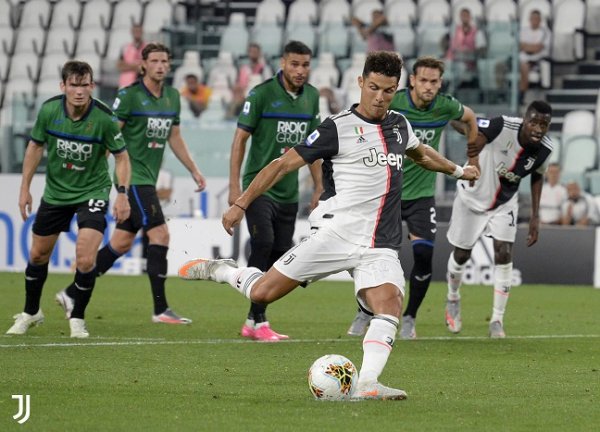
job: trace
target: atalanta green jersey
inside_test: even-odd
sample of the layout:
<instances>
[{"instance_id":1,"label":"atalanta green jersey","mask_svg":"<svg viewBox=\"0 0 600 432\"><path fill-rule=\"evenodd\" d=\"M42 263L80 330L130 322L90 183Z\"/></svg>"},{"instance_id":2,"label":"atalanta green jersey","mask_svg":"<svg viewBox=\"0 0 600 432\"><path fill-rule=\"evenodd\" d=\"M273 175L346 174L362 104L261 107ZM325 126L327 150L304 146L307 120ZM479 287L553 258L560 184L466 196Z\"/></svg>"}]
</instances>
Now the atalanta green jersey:
<instances>
[{"instance_id":1,"label":"atalanta green jersey","mask_svg":"<svg viewBox=\"0 0 600 432\"><path fill-rule=\"evenodd\" d=\"M410 90L406 88L396 93L390 105L390 109L397 111L404 115L410 123L419 141L433 147L437 152L443 130L449 121L461 119L464 113L464 107L460 102L450 95L439 93L428 107L424 109L418 109L414 104L410 95ZM433 197L435 193L435 187L436 173L423 169L407 158L404 163L403 169L404 173L402 195L402 200L410 200L425 197Z\"/></svg>"},{"instance_id":2,"label":"atalanta green jersey","mask_svg":"<svg viewBox=\"0 0 600 432\"><path fill-rule=\"evenodd\" d=\"M260 170L294 146L304 141L307 136L320 124L319 103L319 91L310 84L305 84L295 98L286 91L283 85L281 71L272 78L260 84L250 91L238 119L238 127L252 134L252 139L245 166L242 183L245 190ZM265 194L275 201L282 203L298 203L298 171L287 174L269 190Z\"/></svg>"},{"instance_id":3,"label":"atalanta green jersey","mask_svg":"<svg viewBox=\"0 0 600 432\"><path fill-rule=\"evenodd\" d=\"M31 133L31 140L40 145L47 145L48 160L45 187L43 199L51 205L67 205L85 202L91 199L108 200L111 184L106 152L118 153L124 151L126 147L116 118L111 110L100 101L93 99L87 111L81 119L75 121L68 117L65 106L66 100L63 94L45 101L41 107Z\"/></svg>"},{"instance_id":4,"label":"atalanta green jersey","mask_svg":"<svg viewBox=\"0 0 600 432\"><path fill-rule=\"evenodd\" d=\"M112 107L118 117L124 124L122 131L125 141L127 142L132 171L131 180L131 185L151 185L155 187L166 146L173 126L180 123L180 94L175 88L164 85L160 97L155 97L147 88L141 79L134 84L120 89Z\"/></svg>"}]
</instances>

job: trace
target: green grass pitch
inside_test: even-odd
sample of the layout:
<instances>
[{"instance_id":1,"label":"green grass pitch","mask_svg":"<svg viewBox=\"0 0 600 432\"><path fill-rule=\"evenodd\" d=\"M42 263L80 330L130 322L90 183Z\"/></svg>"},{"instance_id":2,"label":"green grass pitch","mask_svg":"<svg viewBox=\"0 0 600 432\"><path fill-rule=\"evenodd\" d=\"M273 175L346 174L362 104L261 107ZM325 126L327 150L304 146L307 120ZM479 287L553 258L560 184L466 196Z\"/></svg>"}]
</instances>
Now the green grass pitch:
<instances>
[{"instance_id":1,"label":"green grass pitch","mask_svg":"<svg viewBox=\"0 0 600 432\"><path fill-rule=\"evenodd\" d=\"M463 288L463 332L459 335L449 335L443 322L445 285L433 284L417 318L418 341L397 341L381 380L385 384L407 390L407 401L319 402L312 398L306 382L307 369L315 358L334 352L348 357L361 367L361 340L344 334L355 313L352 285L344 282L320 282L299 290L269 307L269 317L275 329L292 337L288 342L265 344L243 340L238 334L249 303L228 286L211 283L184 282L170 277L167 287L170 305L177 312L194 320L191 326L173 326L151 323L151 300L147 278L106 276L99 279L86 317L91 336L87 341L68 338L68 323L54 301L54 294L72 280L70 275L49 274L41 304L47 320L24 336L0 336L0 431L305 431L596 431L600 424L600 291L591 287L530 285L513 288L505 320L506 340L489 340L486 334L492 299L492 287L468 286ZM19 273L0 273L0 331L2 335L12 324L12 315L22 310L24 300L23 275ZM31 394L31 418L21 426L12 417L18 409L12 394Z\"/></svg>"}]
</instances>

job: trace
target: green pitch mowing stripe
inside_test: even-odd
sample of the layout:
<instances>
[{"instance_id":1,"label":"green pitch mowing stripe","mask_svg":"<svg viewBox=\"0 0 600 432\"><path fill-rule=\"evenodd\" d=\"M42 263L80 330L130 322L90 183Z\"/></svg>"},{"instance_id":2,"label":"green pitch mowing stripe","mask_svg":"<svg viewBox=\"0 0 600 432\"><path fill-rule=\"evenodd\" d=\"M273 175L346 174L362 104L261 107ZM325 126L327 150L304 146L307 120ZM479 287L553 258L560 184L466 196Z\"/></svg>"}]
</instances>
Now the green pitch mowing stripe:
<instances>
[{"instance_id":1,"label":"green pitch mowing stripe","mask_svg":"<svg viewBox=\"0 0 600 432\"><path fill-rule=\"evenodd\" d=\"M171 277L167 282L168 303L177 313L195 320L191 326L173 326L151 323L152 305L147 277L100 277L85 318L92 336L87 340L70 340L64 313L53 303L53 295L72 280L72 275L49 274L41 302L47 320L24 336L0 337L0 431L205 431L283 432L288 431L511 431L596 431L600 422L600 318L600 290L584 287L526 285L513 288L505 319L506 340L490 340L487 336L493 288L473 285L462 290L463 332L451 336L444 324L445 284L433 283L417 318L418 341L397 341L381 379L384 384L407 390L408 400L400 402L334 403L315 402L307 387L307 370L316 358L329 353L343 354L360 367L362 338L350 338L345 333L356 311L352 283L320 282L298 290L268 308L268 314L274 329L290 335L291 340L279 343L257 343L242 339L238 333L248 309L248 301L227 286L210 283L183 282ZM10 327L13 315L23 308L23 274L0 273L0 334ZM18 407L10 395L31 396L31 417L21 426L12 418Z\"/></svg>"},{"instance_id":2,"label":"green pitch mowing stripe","mask_svg":"<svg viewBox=\"0 0 600 432\"><path fill-rule=\"evenodd\" d=\"M96 342L93 339L104 339L101 337L87 339L89 342L26 343L6 344L0 344L0 348L42 348L65 347L84 347L89 346L93 347L106 346L131 346L154 345L177 345L186 344L205 345L228 344L256 344L256 341L244 339L189 340L172 341L164 340L140 340ZM345 343L356 343L357 340L362 342L362 338L354 338L350 339L291 339L277 342L283 344L301 344L330 343L334 344ZM596 335L588 335L580 334L578 335L542 335L508 336L504 339L565 339L600 338L600 334ZM449 336L441 337L427 337L419 338L418 341L483 340L490 340L490 337L474 336L469 337L455 336ZM502 343L497 340L490 343ZM406 341L410 343L416 343L417 341Z\"/></svg>"}]
</instances>

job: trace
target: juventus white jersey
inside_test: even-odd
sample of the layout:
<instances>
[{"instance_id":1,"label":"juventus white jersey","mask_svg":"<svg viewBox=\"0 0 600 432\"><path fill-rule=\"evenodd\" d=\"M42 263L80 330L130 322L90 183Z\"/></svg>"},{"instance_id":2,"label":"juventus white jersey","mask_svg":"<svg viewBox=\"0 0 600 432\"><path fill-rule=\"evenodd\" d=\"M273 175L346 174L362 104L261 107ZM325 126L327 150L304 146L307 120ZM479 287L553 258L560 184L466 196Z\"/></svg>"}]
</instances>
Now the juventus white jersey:
<instances>
[{"instance_id":1,"label":"juventus white jersey","mask_svg":"<svg viewBox=\"0 0 600 432\"><path fill-rule=\"evenodd\" d=\"M518 136L523 120L515 117L502 116L490 119L478 119L479 131L486 136L488 142L482 150L479 156L481 174L474 187L469 187L469 181L461 180L457 182L458 195L471 210L478 212L484 212L495 208L509 201L518 192L520 180L535 171L541 174L545 172L553 146L550 138L544 136L539 144L519 143Z\"/></svg>"},{"instance_id":2,"label":"juventus white jersey","mask_svg":"<svg viewBox=\"0 0 600 432\"><path fill-rule=\"evenodd\" d=\"M308 164L323 158L323 183L325 191L318 206L310 215L310 221L316 221L317 226L329 225L334 231L351 243L374 248L390 248L398 251L402 240L401 225L401 196L403 165L406 150L416 148L419 142L406 118L397 112L389 110L384 120L377 122L368 120L355 111L356 106L328 118L300 145L293 147Z\"/></svg>"}]
</instances>

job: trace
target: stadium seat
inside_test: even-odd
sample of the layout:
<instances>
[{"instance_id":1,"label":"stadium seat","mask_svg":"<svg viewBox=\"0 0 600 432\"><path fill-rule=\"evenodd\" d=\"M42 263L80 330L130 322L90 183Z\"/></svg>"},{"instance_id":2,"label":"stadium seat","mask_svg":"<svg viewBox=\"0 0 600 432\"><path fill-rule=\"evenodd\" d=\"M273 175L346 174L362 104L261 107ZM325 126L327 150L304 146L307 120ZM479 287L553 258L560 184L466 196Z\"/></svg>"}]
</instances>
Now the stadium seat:
<instances>
[{"instance_id":1,"label":"stadium seat","mask_svg":"<svg viewBox=\"0 0 600 432\"><path fill-rule=\"evenodd\" d=\"M586 181L588 185L588 189L591 194L599 198L600 192L600 170L594 170L586 173ZM599 201L596 201L597 205L600 203Z\"/></svg>"},{"instance_id":2,"label":"stadium seat","mask_svg":"<svg viewBox=\"0 0 600 432\"><path fill-rule=\"evenodd\" d=\"M15 32L12 28L8 27L0 27L0 53L4 53L5 55L12 54L14 48L13 44L14 40Z\"/></svg>"},{"instance_id":3,"label":"stadium seat","mask_svg":"<svg viewBox=\"0 0 600 432\"><path fill-rule=\"evenodd\" d=\"M553 10L553 14L554 18L552 30L552 36L551 57L554 62L572 62L583 59L585 55L584 48L585 3L581 0L571 0L567 2L562 2L554 5Z\"/></svg>"},{"instance_id":4,"label":"stadium seat","mask_svg":"<svg viewBox=\"0 0 600 432\"><path fill-rule=\"evenodd\" d=\"M309 47L314 55L317 47L317 28L309 23L296 23L295 25L287 30L286 43L293 40L301 41Z\"/></svg>"},{"instance_id":5,"label":"stadium seat","mask_svg":"<svg viewBox=\"0 0 600 432\"><path fill-rule=\"evenodd\" d=\"M354 26L353 26L349 28L350 55L352 56L356 53L363 53L367 51L367 43L360 33Z\"/></svg>"},{"instance_id":6,"label":"stadium seat","mask_svg":"<svg viewBox=\"0 0 600 432\"><path fill-rule=\"evenodd\" d=\"M207 85L212 88L216 86L216 83L220 82L223 77L226 80L228 88L232 88L236 81L237 77L237 70L233 62L233 58L231 52L219 52L219 54L216 62L210 71L208 76Z\"/></svg>"},{"instance_id":7,"label":"stadium seat","mask_svg":"<svg viewBox=\"0 0 600 432\"><path fill-rule=\"evenodd\" d=\"M54 4L50 28L54 30L60 28L79 29L82 9L81 4L78 0L62 0Z\"/></svg>"},{"instance_id":8,"label":"stadium seat","mask_svg":"<svg viewBox=\"0 0 600 432\"><path fill-rule=\"evenodd\" d=\"M598 144L594 137L586 135L575 135L570 137L565 141L562 160L561 175L562 181L566 183L570 180L576 180L583 188L587 188L586 181L586 172L597 168L598 150Z\"/></svg>"},{"instance_id":9,"label":"stadium seat","mask_svg":"<svg viewBox=\"0 0 600 432\"><path fill-rule=\"evenodd\" d=\"M276 24L281 27L285 20L285 7L284 3L280 0L262 0L258 5L256 9L256 13L255 18L254 25L261 24Z\"/></svg>"},{"instance_id":10,"label":"stadium seat","mask_svg":"<svg viewBox=\"0 0 600 432\"><path fill-rule=\"evenodd\" d=\"M252 31L252 41L258 43L261 47L264 56L268 59L276 56L280 56L282 51L282 29L278 24L272 23L262 23L258 25L255 24Z\"/></svg>"},{"instance_id":11,"label":"stadium seat","mask_svg":"<svg viewBox=\"0 0 600 432\"><path fill-rule=\"evenodd\" d=\"M10 65L10 61L11 57L1 49L0 50L0 82L1 82L6 79L7 79ZM2 94L0 91L0 102Z\"/></svg>"},{"instance_id":12,"label":"stadium seat","mask_svg":"<svg viewBox=\"0 0 600 432\"><path fill-rule=\"evenodd\" d=\"M415 3L411 0L392 0L385 3L385 16L390 26L402 25L400 26L414 25L417 18L417 9Z\"/></svg>"},{"instance_id":13,"label":"stadium seat","mask_svg":"<svg viewBox=\"0 0 600 432\"><path fill-rule=\"evenodd\" d=\"M111 21L111 4L106 0L90 0L84 4L82 13L81 28L84 29L99 28L108 29Z\"/></svg>"},{"instance_id":14,"label":"stadium seat","mask_svg":"<svg viewBox=\"0 0 600 432\"><path fill-rule=\"evenodd\" d=\"M343 71L340 89L347 95L353 92L358 87L357 80L358 76L362 75L363 67L364 69L364 62L366 58L366 54L363 52L358 52L352 55L351 64L347 69Z\"/></svg>"},{"instance_id":15,"label":"stadium seat","mask_svg":"<svg viewBox=\"0 0 600 432\"><path fill-rule=\"evenodd\" d=\"M514 21L518 15L517 6L513 0L492 0L485 2L484 8L484 16L488 25L493 22L508 22L510 23Z\"/></svg>"},{"instance_id":16,"label":"stadium seat","mask_svg":"<svg viewBox=\"0 0 600 432\"><path fill-rule=\"evenodd\" d=\"M108 32L108 43L105 54L105 57L110 61L116 62L120 58L122 47L127 43L131 41L131 35L130 28L122 28L118 29L114 29Z\"/></svg>"},{"instance_id":17,"label":"stadium seat","mask_svg":"<svg viewBox=\"0 0 600 432\"><path fill-rule=\"evenodd\" d=\"M171 28L175 23L179 22L180 14L176 12L176 7L168 0L152 0L145 6L143 17L143 25L144 33L147 34L158 33L164 28ZM183 17L185 20L185 13Z\"/></svg>"},{"instance_id":18,"label":"stadium seat","mask_svg":"<svg viewBox=\"0 0 600 432\"><path fill-rule=\"evenodd\" d=\"M586 17L585 30L591 35L600 35L600 0L586 0L586 7L587 5L586 13Z\"/></svg>"},{"instance_id":19,"label":"stadium seat","mask_svg":"<svg viewBox=\"0 0 600 432\"><path fill-rule=\"evenodd\" d=\"M249 33L246 27L246 17L244 13L240 12L235 12L230 15L228 24L223 31L220 41L220 51L224 51L231 52L235 59L246 55L249 38Z\"/></svg>"},{"instance_id":20,"label":"stadium seat","mask_svg":"<svg viewBox=\"0 0 600 432\"><path fill-rule=\"evenodd\" d=\"M7 28L14 28L15 25L13 16L14 10L12 3L8 0L0 0L0 9L3 13L0 13L0 29ZM1 96L1 91L0 94Z\"/></svg>"},{"instance_id":21,"label":"stadium seat","mask_svg":"<svg viewBox=\"0 0 600 432\"><path fill-rule=\"evenodd\" d=\"M61 79L61 71L64 64L69 60L69 56L64 52L58 52L56 53L48 54L41 59L40 73L39 78L41 80L54 79L55 81Z\"/></svg>"},{"instance_id":22,"label":"stadium seat","mask_svg":"<svg viewBox=\"0 0 600 432\"><path fill-rule=\"evenodd\" d=\"M45 43L46 35L46 31L41 28L20 28L16 34L15 53L35 53L39 55L42 55Z\"/></svg>"},{"instance_id":23,"label":"stadium seat","mask_svg":"<svg viewBox=\"0 0 600 432\"><path fill-rule=\"evenodd\" d=\"M319 52L330 52L336 57L345 57L348 55L349 45L349 34L348 29L343 22L329 22L324 24L319 33Z\"/></svg>"},{"instance_id":24,"label":"stadium seat","mask_svg":"<svg viewBox=\"0 0 600 432\"><path fill-rule=\"evenodd\" d=\"M39 59L38 55L32 52L16 52L11 59L10 71L8 75L11 81L18 79L23 79L36 80L38 73Z\"/></svg>"},{"instance_id":25,"label":"stadium seat","mask_svg":"<svg viewBox=\"0 0 600 432\"><path fill-rule=\"evenodd\" d=\"M419 27L425 27L431 24L444 25L449 22L451 15L450 7L447 1L443 0L427 0L429 1L419 2L418 7L418 11Z\"/></svg>"},{"instance_id":26,"label":"stadium seat","mask_svg":"<svg viewBox=\"0 0 600 432\"><path fill-rule=\"evenodd\" d=\"M349 3L345 0L330 0L326 2L321 2L320 7L320 23L323 28L326 24L333 23L340 23L347 24L350 22L351 14Z\"/></svg>"},{"instance_id":27,"label":"stadium seat","mask_svg":"<svg viewBox=\"0 0 600 432\"><path fill-rule=\"evenodd\" d=\"M437 23L432 22L424 24L421 23L417 31L417 56L431 55L439 57L443 56L441 41L444 36L447 35L449 30L447 26L440 22Z\"/></svg>"},{"instance_id":28,"label":"stadium seat","mask_svg":"<svg viewBox=\"0 0 600 432\"><path fill-rule=\"evenodd\" d=\"M318 20L318 8L316 2L313 0L295 0L289 7L286 25L288 30L292 28L297 24L316 24Z\"/></svg>"},{"instance_id":29,"label":"stadium seat","mask_svg":"<svg viewBox=\"0 0 600 432\"><path fill-rule=\"evenodd\" d=\"M68 27L53 27L48 31L44 54L46 55L56 53L65 53L71 56L74 54L75 35L75 31Z\"/></svg>"},{"instance_id":30,"label":"stadium seat","mask_svg":"<svg viewBox=\"0 0 600 432\"><path fill-rule=\"evenodd\" d=\"M36 111L44 101L60 93L60 85L59 87L60 79L55 78L51 78L41 79L38 83L36 87L36 98L35 105Z\"/></svg>"},{"instance_id":31,"label":"stadium seat","mask_svg":"<svg viewBox=\"0 0 600 432\"><path fill-rule=\"evenodd\" d=\"M596 100L595 115L595 136L598 142L600 143L600 90L599 88Z\"/></svg>"},{"instance_id":32,"label":"stadium seat","mask_svg":"<svg viewBox=\"0 0 600 432\"><path fill-rule=\"evenodd\" d=\"M404 59L411 58L415 56L416 46L416 36L412 26L404 24L398 24L390 27L393 35L395 50L401 54Z\"/></svg>"},{"instance_id":33,"label":"stadium seat","mask_svg":"<svg viewBox=\"0 0 600 432\"><path fill-rule=\"evenodd\" d=\"M573 136L594 136L595 130L595 117L592 112L585 110L575 110L567 113L564 117L562 128L562 138L565 143Z\"/></svg>"},{"instance_id":34,"label":"stadium seat","mask_svg":"<svg viewBox=\"0 0 600 432\"><path fill-rule=\"evenodd\" d=\"M364 22L371 22L372 12L376 10L382 10L383 8L381 3L377 0L361 0L357 2L354 2L351 8L352 16L357 18Z\"/></svg>"},{"instance_id":35,"label":"stadium seat","mask_svg":"<svg viewBox=\"0 0 600 432\"><path fill-rule=\"evenodd\" d=\"M333 53L323 52L321 51L318 58L318 64L315 68L311 69L310 78L309 82L317 88L327 87L332 89L337 87L338 85L340 73L335 64Z\"/></svg>"},{"instance_id":36,"label":"stadium seat","mask_svg":"<svg viewBox=\"0 0 600 432\"><path fill-rule=\"evenodd\" d=\"M101 28L88 28L82 27L77 38L76 51L76 55L79 56L85 53L95 53L101 56L105 53L107 40L105 31Z\"/></svg>"},{"instance_id":37,"label":"stadium seat","mask_svg":"<svg viewBox=\"0 0 600 432\"><path fill-rule=\"evenodd\" d=\"M19 22L19 28L22 29L26 28L29 29L46 29L49 27L51 15L51 4L46 0L31 0L24 3L21 12Z\"/></svg>"},{"instance_id":38,"label":"stadium seat","mask_svg":"<svg viewBox=\"0 0 600 432\"><path fill-rule=\"evenodd\" d=\"M129 30L133 24L142 24L142 16L143 9L142 4L137 1L139 0L121 0L123 1L116 2L114 7L112 23L111 24L111 31L122 29L126 29ZM156 26L154 26L155 32L156 30Z\"/></svg>"},{"instance_id":39,"label":"stadium seat","mask_svg":"<svg viewBox=\"0 0 600 432\"><path fill-rule=\"evenodd\" d=\"M183 85L186 74L195 74L198 78L200 82L203 82L204 72L201 63L200 55L199 51L189 50L184 52L182 64L177 68L175 69L173 77L173 87L180 89Z\"/></svg>"}]
</instances>

